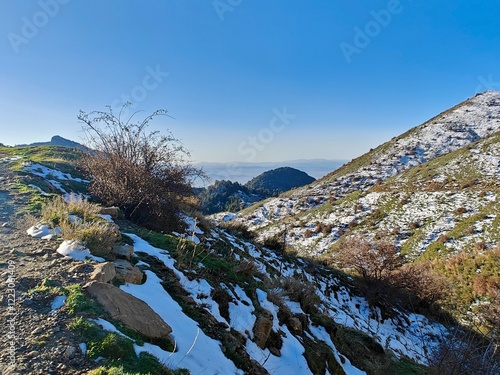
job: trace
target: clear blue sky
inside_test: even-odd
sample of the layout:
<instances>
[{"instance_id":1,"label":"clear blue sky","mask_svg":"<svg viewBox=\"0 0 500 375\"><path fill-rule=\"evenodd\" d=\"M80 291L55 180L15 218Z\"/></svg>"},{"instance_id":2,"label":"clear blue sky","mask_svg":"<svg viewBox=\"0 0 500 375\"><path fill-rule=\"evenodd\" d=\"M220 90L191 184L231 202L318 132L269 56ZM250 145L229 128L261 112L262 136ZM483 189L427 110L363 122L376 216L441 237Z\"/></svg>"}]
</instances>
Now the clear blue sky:
<instances>
[{"instance_id":1,"label":"clear blue sky","mask_svg":"<svg viewBox=\"0 0 500 375\"><path fill-rule=\"evenodd\" d=\"M79 111L105 110L107 105L118 106L127 95L146 114L157 108L166 108L175 119L164 118L153 123L152 128L162 130L168 129L191 150L194 161L275 161L312 158L345 159L355 157L480 91L500 88L500 2L493 0L424 1L410 0L371 1L267 0L143 0L44 0L36 1L4 0L0 4L0 141L9 145L48 140L55 133L79 142L81 125L76 118Z\"/></svg>"}]
</instances>

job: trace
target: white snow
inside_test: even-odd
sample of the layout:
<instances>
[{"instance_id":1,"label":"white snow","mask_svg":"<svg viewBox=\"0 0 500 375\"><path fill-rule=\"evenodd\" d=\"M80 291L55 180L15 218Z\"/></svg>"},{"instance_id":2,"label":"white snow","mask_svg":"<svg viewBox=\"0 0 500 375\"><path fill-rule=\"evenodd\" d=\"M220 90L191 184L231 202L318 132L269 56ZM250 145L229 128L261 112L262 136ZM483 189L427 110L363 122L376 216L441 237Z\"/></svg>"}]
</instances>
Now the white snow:
<instances>
[{"instance_id":1,"label":"white snow","mask_svg":"<svg viewBox=\"0 0 500 375\"><path fill-rule=\"evenodd\" d=\"M87 350L87 346L86 343L80 343L79 346L81 351L83 355L86 355Z\"/></svg>"},{"instance_id":2,"label":"white snow","mask_svg":"<svg viewBox=\"0 0 500 375\"><path fill-rule=\"evenodd\" d=\"M55 228L50 228L47 224L43 224L39 223L31 227L27 230L27 234L35 238L45 239L48 240L52 239L52 237L60 235L62 233L61 229L57 227Z\"/></svg>"},{"instance_id":3,"label":"white snow","mask_svg":"<svg viewBox=\"0 0 500 375\"><path fill-rule=\"evenodd\" d=\"M83 244L77 241L71 240L64 240L60 245L56 251L60 254L74 259L74 260L78 260L82 261L88 258L94 260L98 262L105 262L105 258L97 257L91 254L89 249L85 248Z\"/></svg>"},{"instance_id":4,"label":"white snow","mask_svg":"<svg viewBox=\"0 0 500 375\"><path fill-rule=\"evenodd\" d=\"M332 350L337 361L342 367L346 375L366 375L366 372L362 371L351 364L350 360L339 352L332 341L330 335L326 332L325 328L321 326L309 325L309 328L312 334L318 339L326 343Z\"/></svg>"},{"instance_id":5,"label":"white snow","mask_svg":"<svg viewBox=\"0 0 500 375\"><path fill-rule=\"evenodd\" d=\"M45 178L49 177L54 178L61 181L67 180L79 182L89 183L89 181L87 180L72 177L69 173L64 173L58 170L47 167L37 163L23 167L23 171Z\"/></svg>"},{"instance_id":6,"label":"white snow","mask_svg":"<svg viewBox=\"0 0 500 375\"><path fill-rule=\"evenodd\" d=\"M148 344L136 347L138 351L148 351L171 368L187 368L191 373L224 374L243 374L222 352L220 343L205 335L199 328L198 323L185 315L180 307L163 288L160 280L152 271L145 271L148 280L142 285L125 284L121 289L144 301L172 327L173 331L171 335L175 340L178 351L174 353L167 352Z\"/></svg>"},{"instance_id":7,"label":"white snow","mask_svg":"<svg viewBox=\"0 0 500 375\"><path fill-rule=\"evenodd\" d=\"M66 296L64 295L60 295L62 296L56 296L54 300L52 301L51 306L51 312L53 312L57 310L63 306L66 300Z\"/></svg>"}]
</instances>

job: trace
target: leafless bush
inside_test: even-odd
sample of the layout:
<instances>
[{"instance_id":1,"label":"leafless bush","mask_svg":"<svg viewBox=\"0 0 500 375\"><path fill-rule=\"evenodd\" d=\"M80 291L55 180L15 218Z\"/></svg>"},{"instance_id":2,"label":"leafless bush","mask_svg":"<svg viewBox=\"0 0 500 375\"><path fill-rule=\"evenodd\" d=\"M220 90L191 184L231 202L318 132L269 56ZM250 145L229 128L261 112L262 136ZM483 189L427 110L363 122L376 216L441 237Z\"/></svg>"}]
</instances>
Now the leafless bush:
<instances>
[{"instance_id":1,"label":"leafless bush","mask_svg":"<svg viewBox=\"0 0 500 375\"><path fill-rule=\"evenodd\" d=\"M121 119L121 113L116 116L110 108L108 112L95 111L88 113L80 112L78 118L83 124L83 130L87 138L86 146L93 150L83 157L82 166L91 179L90 192L107 206L119 206L128 218L137 223L156 230L177 229L182 224L177 214L182 206L193 193L191 183L193 178L200 176L201 172L190 165L185 159L189 154L177 139L170 134L161 136L158 131L146 132L148 124L157 116L166 115L164 110L155 111L140 122L131 123L133 115L125 121Z\"/></svg>"},{"instance_id":2,"label":"leafless bush","mask_svg":"<svg viewBox=\"0 0 500 375\"><path fill-rule=\"evenodd\" d=\"M472 332L458 332L448 337L442 343L430 356L429 366L427 370L430 375L498 375L500 372L500 353L498 349L498 343L484 339Z\"/></svg>"},{"instance_id":3,"label":"leafless bush","mask_svg":"<svg viewBox=\"0 0 500 375\"><path fill-rule=\"evenodd\" d=\"M341 263L344 267L353 269L366 280L377 281L381 281L387 279L394 270L401 266L402 260L397 251L395 246L385 241L370 241L358 238L351 238L345 242L340 250L335 256L335 260Z\"/></svg>"},{"instance_id":4,"label":"leafless bush","mask_svg":"<svg viewBox=\"0 0 500 375\"><path fill-rule=\"evenodd\" d=\"M411 296L415 297L419 300L419 304L430 306L445 299L450 288L449 282L444 277L433 271L431 265L426 262L416 263L408 264L399 269L393 276L392 283L404 290Z\"/></svg>"},{"instance_id":5,"label":"leafless bush","mask_svg":"<svg viewBox=\"0 0 500 375\"><path fill-rule=\"evenodd\" d=\"M319 297L316 293L316 288L310 281L303 279L292 277L283 277L273 280L272 284L269 289L272 291L273 296L272 298L279 302L283 297L287 297L294 301L299 302L303 311L306 313L312 313L317 311L321 301Z\"/></svg>"}]
</instances>

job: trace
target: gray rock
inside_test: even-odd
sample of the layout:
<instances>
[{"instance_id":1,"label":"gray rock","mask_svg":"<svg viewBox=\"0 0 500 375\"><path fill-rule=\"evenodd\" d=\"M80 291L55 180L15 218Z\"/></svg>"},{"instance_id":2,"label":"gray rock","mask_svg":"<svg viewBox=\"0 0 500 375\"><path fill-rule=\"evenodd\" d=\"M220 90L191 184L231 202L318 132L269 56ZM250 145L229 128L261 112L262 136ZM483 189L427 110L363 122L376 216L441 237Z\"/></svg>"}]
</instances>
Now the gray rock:
<instances>
[{"instance_id":1,"label":"gray rock","mask_svg":"<svg viewBox=\"0 0 500 375\"><path fill-rule=\"evenodd\" d=\"M113 251L114 254L120 256L124 257L129 260L134 252L134 247L131 245L122 245L118 246L114 246Z\"/></svg>"}]
</instances>

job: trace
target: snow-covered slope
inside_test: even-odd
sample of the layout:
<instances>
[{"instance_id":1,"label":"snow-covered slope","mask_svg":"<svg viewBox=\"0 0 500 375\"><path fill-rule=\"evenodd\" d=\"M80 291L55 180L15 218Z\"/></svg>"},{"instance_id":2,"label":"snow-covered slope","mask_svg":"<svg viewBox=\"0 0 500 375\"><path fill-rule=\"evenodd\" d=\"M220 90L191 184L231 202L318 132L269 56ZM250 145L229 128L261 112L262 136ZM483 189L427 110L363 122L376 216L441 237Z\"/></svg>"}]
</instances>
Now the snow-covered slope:
<instances>
[{"instance_id":1,"label":"snow-covered slope","mask_svg":"<svg viewBox=\"0 0 500 375\"><path fill-rule=\"evenodd\" d=\"M343 281L317 269L307 270L303 261L284 261L272 252L260 249L251 243L242 241L223 231L212 231L210 241L225 241L235 262L254 261L256 266L254 277L256 283L252 288L247 281L241 285L229 277L215 285L213 277L203 277L204 266L200 263L196 272L184 270L168 251L154 247L136 235L128 234L133 239L136 252L141 259L146 255L171 271L193 303L218 324L223 325L228 333L237 334L250 360L270 374L297 375L314 374L306 358L306 337L310 346L323 345L330 349L339 371L349 375L366 374L350 362L359 358L350 359L338 349L333 341L334 335L330 328L314 321L311 314L303 310L304 303L287 294L285 283L293 279L305 287L311 286L310 293L315 294L318 311L336 325L364 333L377 342L381 348L397 358L406 358L425 365L429 358L428 353L438 346L449 331L441 324L430 321L422 315L400 311L392 318L384 319L378 308L369 306L365 299L356 295ZM164 278L148 268L157 268L146 262L139 262L146 271L147 281L141 285L125 284L121 289L143 300L172 326L177 348L175 354L150 344L135 347L137 352L146 351L156 356L171 368L187 368L193 373L243 374L242 370L237 368L224 354L220 342L206 334L198 322L192 319L162 286ZM263 311L267 311L272 323L271 329L281 340L279 347L262 348L257 345L255 326ZM223 289L229 299L226 315L221 301L215 297L215 291ZM334 370L331 363L325 365L330 371ZM298 328L290 323L300 321ZM228 257L220 254L221 260ZM275 288L267 287L271 283Z\"/></svg>"},{"instance_id":2,"label":"snow-covered slope","mask_svg":"<svg viewBox=\"0 0 500 375\"><path fill-rule=\"evenodd\" d=\"M486 191L483 196L477 198L474 191L453 192L426 186L432 183L436 186L448 178L460 179L457 173L464 170L464 159L469 161L469 171L475 171L479 181L488 178L490 182L498 178L498 148L497 137L485 148L479 147L468 152L466 156L457 154L455 160L449 160L445 157L500 130L500 92L488 91L462 103L351 162L328 176L306 187L298 189L275 199L271 199L241 212L237 219L259 234L261 238L267 238L284 231L287 222L288 243L300 252L315 255L322 254L343 235L361 223L375 219L374 231L403 231L411 226L422 225L430 218L435 218L418 244L412 245L410 250L421 252L444 231L452 229L462 218L450 213L462 206L468 207L465 216L474 214L495 201L496 193ZM405 177L404 171L411 171L416 167L434 160L441 158L431 176ZM382 182L394 177L401 184L406 177L411 179L404 189L382 187ZM396 236L402 246L408 237ZM471 174L464 174L462 179L471 179ZM383 215L386 219L371 216ZM455 191L461 186L457 181ZM400 208L398 202L406 201ZM491 237L491 243L498 238Z\"/></svg>"}]
</instances>

